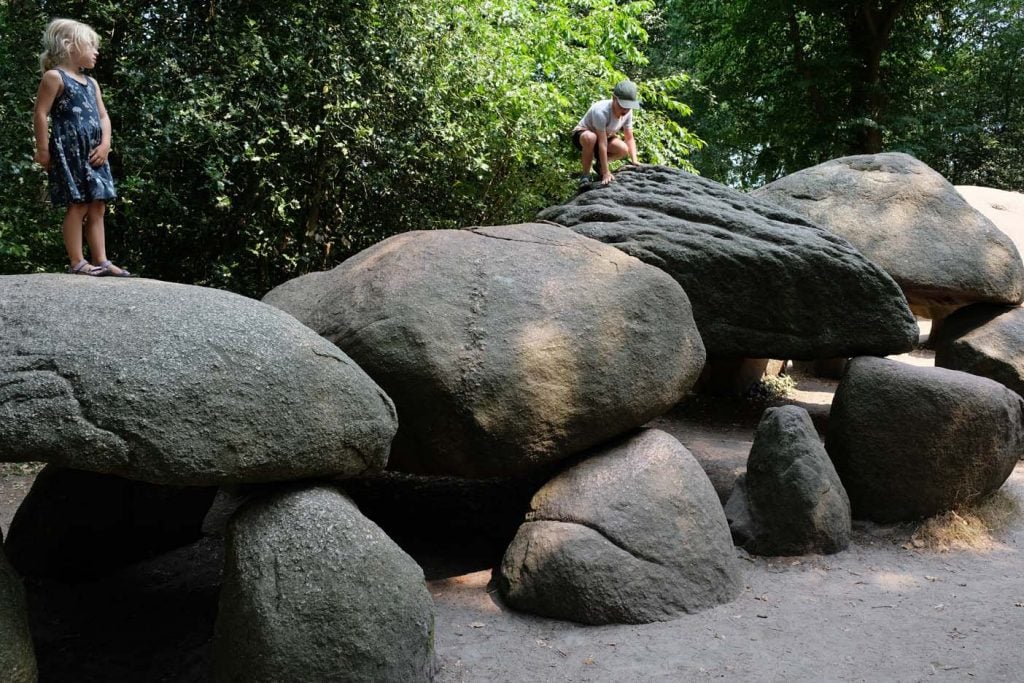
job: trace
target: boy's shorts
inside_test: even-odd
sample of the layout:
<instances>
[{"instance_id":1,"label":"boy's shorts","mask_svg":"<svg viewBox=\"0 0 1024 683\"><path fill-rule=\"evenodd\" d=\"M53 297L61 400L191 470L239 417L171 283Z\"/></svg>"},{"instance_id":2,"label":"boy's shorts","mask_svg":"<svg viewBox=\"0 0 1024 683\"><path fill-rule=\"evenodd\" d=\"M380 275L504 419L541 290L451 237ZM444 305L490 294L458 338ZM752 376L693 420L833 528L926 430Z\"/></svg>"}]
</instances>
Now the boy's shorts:
<instances>
[{"instance_id":1,"label":"boy's shorts","mask_svg":"<svg viewBox=\"0 0 1024 683\"><path fill-rule=\"evenodd\" d=\"M582 145L580 142L580 137L584 131L582 129L573 131L572 138L572 142L574 146L578 151L582 151ZM595 144L595 154L597 149L596 142Z\"/></svg>"},{"instance_id":2,"label":"boy's shorts","mask_svg":"<svg viewBox=\"0 0 1024 683\"><path fill-rule=\"evenodd\" d=\"M580 142L580 136L585 131L581 129L579 130L574 130L572 137L572 142L574 146L578 151L582 151L582 146ZM598 143L595 141L594 148L595 159L596 158L598 147ZM614 134L607 137L610 140L618 135Z\"/></svg>"}]
</instances>

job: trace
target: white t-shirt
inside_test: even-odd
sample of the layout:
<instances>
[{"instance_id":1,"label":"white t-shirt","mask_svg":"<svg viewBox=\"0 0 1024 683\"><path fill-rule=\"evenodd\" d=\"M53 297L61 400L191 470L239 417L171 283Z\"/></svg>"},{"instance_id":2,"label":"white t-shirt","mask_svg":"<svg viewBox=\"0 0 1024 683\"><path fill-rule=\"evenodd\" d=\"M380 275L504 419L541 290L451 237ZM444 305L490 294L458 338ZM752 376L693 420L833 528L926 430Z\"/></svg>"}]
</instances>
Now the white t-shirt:
<instances>
[{"instance_id":1,"label":"white t-shirt","mask_svg":"<svg viewBox=\"0 0 1024 683\"><path fill-rule=\"evenodd\" d=\"M580 121L574 130L589 130L595 132L604 130L609 137L621 130L632 130L632 110L626 110L626 114L619 118L613 117L613 99L599 101L594 103Z\"/></svg>"}]
</instances>

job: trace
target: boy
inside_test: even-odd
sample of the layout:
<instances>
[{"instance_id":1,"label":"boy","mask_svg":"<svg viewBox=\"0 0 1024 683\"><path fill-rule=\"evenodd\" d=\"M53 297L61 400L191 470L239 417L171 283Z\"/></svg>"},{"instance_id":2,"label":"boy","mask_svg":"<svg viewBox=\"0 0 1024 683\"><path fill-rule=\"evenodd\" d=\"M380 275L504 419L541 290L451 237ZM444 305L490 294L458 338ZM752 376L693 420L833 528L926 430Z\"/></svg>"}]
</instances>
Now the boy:
<instances>
[{"instance_id":1,"label":"boy","mask_svg":"<svg viewBox=\"0 0 1024 683\"><path fill-rule=\"evenodd\" d=\"M640 108L636 85L632 81L626 80L614 86L612 99L595 102L590 108L573 131L573 144L581 153L582 175L579 180L581 185L591 182L591 167L596 157L598 174L603 185L610 183L613 179L608 162L629 156L633 164L638 164L636 146L632 130L633 119L632 110ZM622 137L617 136L621 129Z\"/></svg>"}]
</instances>

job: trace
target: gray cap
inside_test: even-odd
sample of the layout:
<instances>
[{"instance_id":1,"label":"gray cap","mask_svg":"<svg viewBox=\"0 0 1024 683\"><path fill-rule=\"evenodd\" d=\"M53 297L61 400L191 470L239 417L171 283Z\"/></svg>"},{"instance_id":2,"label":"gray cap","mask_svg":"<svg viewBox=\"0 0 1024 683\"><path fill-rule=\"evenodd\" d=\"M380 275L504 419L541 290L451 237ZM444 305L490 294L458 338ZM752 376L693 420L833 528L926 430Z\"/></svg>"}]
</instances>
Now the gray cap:
<instances>
[{"instance_id":1,"label":"gray cap","mask_svg":"<svg viewBox=\"0 0 1024 683\"><path fill-rule=\"evenodd\" d=\"M637 94L637 88L635 83L629 80L625 80L618 83L614 88L613 95L621 107L628 109L636 109L640 108L640 103Z\"/></svg>"}]
</instances>

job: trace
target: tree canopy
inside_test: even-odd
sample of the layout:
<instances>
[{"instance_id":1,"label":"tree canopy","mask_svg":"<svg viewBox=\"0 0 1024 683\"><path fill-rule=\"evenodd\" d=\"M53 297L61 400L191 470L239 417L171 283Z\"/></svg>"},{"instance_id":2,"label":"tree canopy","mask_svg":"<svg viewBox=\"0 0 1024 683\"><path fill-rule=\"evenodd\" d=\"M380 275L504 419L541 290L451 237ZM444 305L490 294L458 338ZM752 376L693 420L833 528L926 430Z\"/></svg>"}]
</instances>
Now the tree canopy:
<instances>
[{"instance_id":1,"label":"tree canopy","mask_svg":"<svg viewBox=\"0 0 1024 683\"><path fill-rule=\"evenodd\" d=\"M713 179L748 188L840 155L907 150L955 182L1024 190L1024 0L873 0L869 2L802 0L355 0L340 3L323 0L125 0L7 0L0 11L0 273L62 269L61 211L48 208L45 175L32 161L31 111L39 76L36 60L42 28L52 16L69 16L93 25L103 41L96 73L112 118L114 139L111 161L121 192L106 221L111 255L151 277L221 287L256 296L293 275L331 267L353 253L400 231L528 221L539 208L565 200L579 167L567 134L592 101L608 96L615 81L628 76L639 82L644 103L637 130L642 161L696 169ZM689 128L693 104L698 138Z\"/></svg>"},{"instance_id":2,"label":"tree canopy","mask_svg":"<svg viewBox=\"0 0 1024 683\"><path fill-rule=\"evenodd\" d=\"M36 60L40 33L51 16L71 16L94 26L103 40L96 72L113 124L114 142L111 160L121 196L109 214L107 232L115 257L156 277L217 286L257 295L291 276L332 266L347 256L396 232L527 220L541 207L565 199L578 164L567 134L592 101L608 96L616 80L640 73L655 5L648 0L471 0L459 4L434 0L301 0L195 2L129 0L125 2L8 2L3 15L3 53L13 57L0 65L3 165L0 169L0 240L0 267L5 273L60 266L63 257L56 214L44 207L45 175L32 165L31 108L39 75ZM678 98L687 76L670 70L641 83L644 101L641 154L646 161L683 165L700 141L684 127L689 110Z\"/></svg>"},{"instance_id":3,"label":"tree canopy","mask_svg":"<svg viewBox=\"0 0 1024 683\"><path fill-rule=\"evenodd\" d=\"M700 133L710 143L694 162L706 175L750 187L840 155L900 150L914 154L956 183L975 183L1010 189L1024 188L1022 133L1024 129L1024 11L1021 0L891 0L855 1L793 0L666 0L666 22L652 50L652 60L667 69L686 67L702 86L695 99L700 112Z\"/></svg>"}]
</instances>

